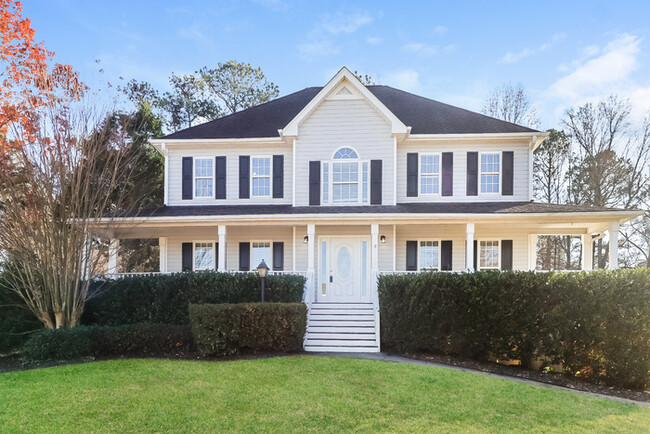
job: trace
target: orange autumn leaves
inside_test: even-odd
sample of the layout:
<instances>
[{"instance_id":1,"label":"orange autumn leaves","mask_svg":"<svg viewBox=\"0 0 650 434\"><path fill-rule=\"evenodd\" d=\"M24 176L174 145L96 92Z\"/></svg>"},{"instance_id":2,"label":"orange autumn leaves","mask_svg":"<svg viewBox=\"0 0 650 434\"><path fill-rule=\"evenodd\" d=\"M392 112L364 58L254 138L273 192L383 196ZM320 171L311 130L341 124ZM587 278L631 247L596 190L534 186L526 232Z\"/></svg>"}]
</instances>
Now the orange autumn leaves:
<instances>
[{"instance_id":1,"label":"orange autumn leaves","mask_svg":"<svg viewBox=\"0 0 650 434\"><path fill-rule=\"evenodd\" d=\"M50 144L50 140L39 133L39 122L47 108L59 104L66 104L82 97L86 90L85 85L79 81L77 73L68 65L52 64L53 53L45 48L43 42L35 41L30 19L22 17L22 4L15 0L0 0L0 160L12 151L21 149L25 144L38 142L42 145Z\"/></svg>"}]
</instances>

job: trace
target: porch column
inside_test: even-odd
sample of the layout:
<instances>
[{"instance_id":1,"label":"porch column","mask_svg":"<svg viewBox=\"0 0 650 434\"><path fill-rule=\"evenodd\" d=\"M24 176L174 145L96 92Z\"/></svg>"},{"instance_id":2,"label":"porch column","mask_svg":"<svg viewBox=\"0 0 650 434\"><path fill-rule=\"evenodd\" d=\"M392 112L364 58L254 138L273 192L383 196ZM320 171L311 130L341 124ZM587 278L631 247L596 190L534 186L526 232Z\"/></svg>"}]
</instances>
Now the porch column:
<instances>
[{"instance_id":1,"label":"porch column","mask_svg":"<svg viewBox=\"0 0 650 434\"><path fill-rule=\"evenodd\" d=\"M161 273L165 273L168 271L167 260L167 255L168 237L159 237L159 270Z\"/></svg>"},{"instance_id":2,"label":"porch column","mask_svg":"<svg viewBox=\"0 0 650 434\"><path fill-rule=\"evenodd\" d=\"M614 269L618 268L618 249L619 227L619 222L612 222L609 226L608 233L609 231L609 268Z\"/></svg>"},{"instance_id":3,"label":"porch column","mask_svg":"<svg viewBox=\"0 0 650 434\"><path fill-rule=\"evenodd\" d=\"M474 242L475 224L471 223L467 223L466 226L466 269L469 271L474 271Z\"/></svg>"},{"instance_id":4,"label":"porch column","mask_svg":"<svg viewBox=\"0 0 650 434\"><path fill-rule=\"evenodd\" d=\"M378 251L379 237L379 224L371 224L371 283L371 287L375 293L377 288L378 268L378 257L379 249Z\"/></svg>"},{"instance_id":5,"label":"porch column","mask_svg":"<svg viewBox=\"0 0 650 434\"><path fill-rule=\"evenodd\" d=\"M218 225L218 262L217 267L219 271L226 271L226 225Z\"/></svg>"},{"instance_id":6,"label":"porch column","mask_svg":"<svg viewBox=\"0 0 650 434\"><path fill-rule=\"evenodd\" d=\"M593 271L593 241L590 233L581 235L582 249L582 254L581 259L582 269L586 271Z\"/></svg>"},{"instance_id":7,"label":"porch column","mask_svg":"<svg viewBox=\"0 0 650 434\"><path fill-rule=\"evenodd\" d=\"M109 243L108 254L108 275L114 275L118 273L118 257L119 243L119 239L115 238L111 238Z\"/></svg>"},{"instance_id":8,"label":"porch column","mask_svg":"<svg viewBox=\"0 0 650 434\"><path fill-rule=\"evenodd\" d=\"M528 234L528 269L533 272L536 268L537 262L537 234Z\"/></svg>"},{"instance_id":9,"label":"porch column","mask_svg":"<svg viewBox=\"0 0 650 434\"><path fill-rule=\"evenodd\" d=\"M308 224L307 228L308 246L307 244L308 252L307 281L307 289L308 293L306 297L306 301L310 304L314 301L315 295L315 228L315 224Z\"/></svg>"}]
</instances>

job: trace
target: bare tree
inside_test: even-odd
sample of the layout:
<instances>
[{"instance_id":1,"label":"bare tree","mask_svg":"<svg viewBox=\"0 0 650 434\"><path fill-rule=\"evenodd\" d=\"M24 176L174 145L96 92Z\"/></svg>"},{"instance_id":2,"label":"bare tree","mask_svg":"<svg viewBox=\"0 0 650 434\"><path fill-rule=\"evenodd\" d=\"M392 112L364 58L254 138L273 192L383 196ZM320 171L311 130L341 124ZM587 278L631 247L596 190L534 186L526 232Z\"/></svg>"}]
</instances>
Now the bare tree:
<instances>
[{"instance_id":1,"label":"bare tree","mask_svg":"<svg viewBox=\"0 0 650 434\"><path fill-rule=\"evenodd\" d=\"M126 125L114 125L114 117L92 111L87 104L81 103L73 108L56 104L48 107L41 118L34 140L25 140L25 146L8 154L0 171L0 246L9 256L9 278L7 284L47 328L73 327L78 325L88 293L89 280L96 274L99 256L92 254L91 234L100 238L108 235L99 229L100 222L110 222L115 215L124 211L118 189L131 175L133 165L128 162L129 138ZM18 126L12 134L18 136L24 133Z\"/></svg>"},{"instance_id":2,"label":"bare tree","mask_svg":"<svg viewBox=\"0 0 650 434\"><path fill-rule=\"evenodd\" d=\"M529 97L527 93L521 84L514 85L510 84L504 84L493 89L483 106L482 112L487 115L513 123L527 126L533 128L539 128L539 120L536 107L531 104Z\"/></svg>"}]
</instances>

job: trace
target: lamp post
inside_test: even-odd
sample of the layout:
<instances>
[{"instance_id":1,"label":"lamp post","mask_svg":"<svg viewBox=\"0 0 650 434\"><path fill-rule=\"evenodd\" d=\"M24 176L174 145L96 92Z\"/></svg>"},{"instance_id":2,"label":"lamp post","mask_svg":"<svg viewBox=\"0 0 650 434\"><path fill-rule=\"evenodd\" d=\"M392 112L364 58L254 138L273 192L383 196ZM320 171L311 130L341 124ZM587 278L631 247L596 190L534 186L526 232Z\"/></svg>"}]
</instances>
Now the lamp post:
<instances>
[{"instance_id":1,"label":"lamp post","mask_svg":"<svg viewBox=\"0 0 650 434\"><path fill-rule=\"evenodd\" d=\"M257 271L261 281L261 302L264 302L265 280L267 273L269 269L267 265L264 260L263 258L261 262L257 267Z\"/></svg>"}]
</instances>

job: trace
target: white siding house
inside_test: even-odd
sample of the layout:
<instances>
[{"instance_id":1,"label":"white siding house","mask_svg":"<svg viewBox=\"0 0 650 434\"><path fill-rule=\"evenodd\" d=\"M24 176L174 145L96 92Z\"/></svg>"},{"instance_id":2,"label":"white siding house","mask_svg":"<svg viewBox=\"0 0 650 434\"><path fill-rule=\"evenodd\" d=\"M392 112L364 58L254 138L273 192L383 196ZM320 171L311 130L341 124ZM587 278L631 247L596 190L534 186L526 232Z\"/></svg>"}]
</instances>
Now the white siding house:
<instances>
[{"instance_id":1,"label":"white siding house","mask_svg":"<svg viewBox=\"0 0 650 434\"><path fill-rule=\"evenodd\" d=\"M304 298L310 313L305 349L316 351L379 351L377 280L378 274L502 269L535 270L537 235L560 234L581 236L583 243L582 269L591 270L593 240L607 231L615 247L620 224L640 214L636 211L544 204L532 202L532 155L547 134L384 86L364 86L344 67L324 87L310 88L240 112L151 141L165 159L165 206L111 222L114 237L110 248L109 273L116 274L120 238L158 238L160 243L160 273L210 269L231 272L252 271L263 258L274 273L299 273L308 277ZM609 267L617 266L617 248L610 250Z\"/></svg>"}]
</instances>

